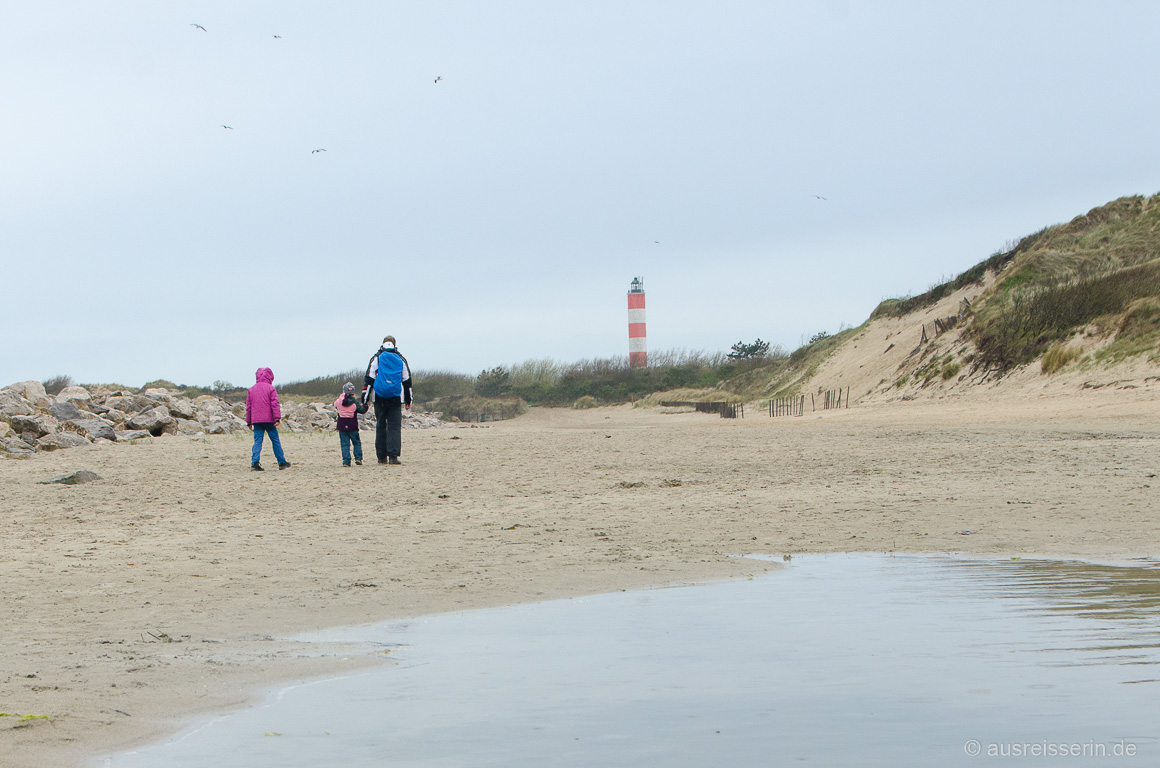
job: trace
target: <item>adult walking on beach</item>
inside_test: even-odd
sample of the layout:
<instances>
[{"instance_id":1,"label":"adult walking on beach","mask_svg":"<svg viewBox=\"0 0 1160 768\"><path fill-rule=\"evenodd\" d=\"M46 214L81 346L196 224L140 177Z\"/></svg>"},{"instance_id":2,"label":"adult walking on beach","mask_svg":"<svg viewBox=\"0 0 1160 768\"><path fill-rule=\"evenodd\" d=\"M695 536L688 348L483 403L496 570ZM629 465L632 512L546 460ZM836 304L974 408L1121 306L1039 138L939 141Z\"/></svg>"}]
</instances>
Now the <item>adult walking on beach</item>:
<instances>
[{"instance_id":1,"label":"adult walking on beach","mask_svg":"<svg viewBox=\"0 0 1160 768\"><path fill-rule=\"evenodd\" d=\"M255 372L256 384L248 390L246 402L246 423L253 432L252 462L251 467L255 472L264 470L259 462L264 435L269 434L274 454L280 470L292 466L285 458L277 429L281 416L279 398L276 390L272 383L274 378L272 370L266 367L261 367Z\"/></svg>"},{"instance_id":2,"label":"adult walking on beach","mask_svg":"<svg viewBox=\"0 0 1160 768\"><path fill-rule=\"evenodd\" d=\"M409 412L412 402L412 386L411 373L408 363L398 350L394 336L388 335L384 338L382 345L370 360L364 377L363 404L373 395L376 424L376 436L375 447L379 464L400 464L402 412L404 406Z\"/></svg>"}]
</instances>

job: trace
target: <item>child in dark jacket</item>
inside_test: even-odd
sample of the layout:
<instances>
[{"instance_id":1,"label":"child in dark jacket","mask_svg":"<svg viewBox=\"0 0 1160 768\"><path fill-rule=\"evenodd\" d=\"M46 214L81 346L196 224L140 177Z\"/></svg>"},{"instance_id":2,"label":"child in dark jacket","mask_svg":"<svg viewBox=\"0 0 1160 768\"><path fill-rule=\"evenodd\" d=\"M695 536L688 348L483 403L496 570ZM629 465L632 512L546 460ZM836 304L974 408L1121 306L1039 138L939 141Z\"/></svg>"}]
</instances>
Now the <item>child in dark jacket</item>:
<instances>
[{"instance_id":1,"label":"child in dark jacket","mask_svg":"<svg viewBox=\"0 0 1160 768\"><path fill-rule=\"evenodd\" d=\"M351 467L351 447L353 446L355 464L362 465L363 454L357 414L367 412L367 406L361 402L355 394L354 383L348 382L343 385L343 394L335 401L334 405L338 413L337 429L340 439L340 448L343 467Z\"/></svg>"}]
</instances>

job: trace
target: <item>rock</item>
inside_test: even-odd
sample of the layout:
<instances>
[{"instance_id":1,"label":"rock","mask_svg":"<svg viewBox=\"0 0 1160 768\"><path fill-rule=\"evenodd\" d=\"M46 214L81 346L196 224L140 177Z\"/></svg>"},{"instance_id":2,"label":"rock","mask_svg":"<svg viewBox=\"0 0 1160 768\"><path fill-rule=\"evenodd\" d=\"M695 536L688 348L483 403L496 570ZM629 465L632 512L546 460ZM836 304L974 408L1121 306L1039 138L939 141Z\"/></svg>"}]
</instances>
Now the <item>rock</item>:
<instances>
[{"instance_id":1,"label":"rock","mask_svg":"<svg viewBox=\"0 0 1160 768\"><path fill-rule=\"evenodd\" d=\"M204 427L207 434L230 434L247 431L247 427L244 421L231 414L210 419L204 422Z\"/></svg>"},{"instance_id":2,"label":"rock","mask_svg":"<svg viewBox=\"0 0 1160 768\"><path fill-rule=\"evenodd\" d=\"M91 415L81 411L74 403L63 401L52 404L49 409L50 414L59 421L67 421L75 419L81 419Z\"/></svg>"},{"instance_id":3,"label":"rock","mask_svg":"<svg viewBox=\"0 0 1160 768\"><path fill-rule=\"evenodd\" d=\"M116 424L120 424L128 419L128 415L116 409L109 409L104 411L102 415L103 418Z\"/></svg>"},{"instance_id":4,"label":"rock","mask_svg":"<svg viewBox=\"0 0 1160 768\"><path fill-rule=\"evenodd\" d=\"M200 422L179 418L176 421L177 434L191 436L205 434L204 428Z\"/></svg>"},{"instance_id":5,"label":"rock","mask_svg":"<svg viewBox=\"0 0 1160 768\"><path fill-rule=\"evenodd\" d=\"M102 477L94 472L86 470L78 470L71 473L54 478L50 480L38 481L41 484L64 484L69 485L82 484L102 479Z\"/></svg>"},{"instance_id":6,"label":"rock","mask_svg":"<svg viewBox=\"0 0 1160 768\"><path fill-rule=\"evenodd\" d=\"M9 437L0 439L0 448L7 456L17 458L24 458L32 456L34 452L33 448L26 443L19 437Z\"/></svg>"},{"instance_id":7,"label":"rock","mask_svg":"<svg viewBox=\"0 0 1160 768\"><path fill-rule=\"evenodd\" d=\"M103 404L108 408L118 410L127 414L135 414L148 409L152 408L157 405L156 401L140 395L124 395L122 396L112 396L106 399Z\"/></svg>"},{"instance_id":8,"label":"rock","mask_svg":"<svg viewBox=\"0 0 1160 768\"><path fill-rule=\"evenodd\" d=\"M64 426L73 428L80 434L91 440L102 438L111 441L116 441L117 437L114 428L107 423L99 419L92 418L82 419L67 421Z\"/></svg>"},{"instance_id":9,"label":"rock","mask_svg":"<svg viewBox=\"0 0 1160 768\"><path fill-rule=\"evenodd\" d=\"M17 415L11 417L10 422L13 429L22 433L27 432L34 433L37 438L56 432L59 426L57 419L47 413L27 416Z\"/></svg>"},{"instance_id":10,"label":"rock","mask_svg":"<svg viewBox=\"0 0 1160 768\"><path fill-rule=\"evenodd\" d=\"M0 439L5 438L11 437L14 433L10 425L7 421L0 421Z\"/></svg>"},{"instance_id":11,"label":"rock","mask_svg":"<svg viewBox=\"0 0 1160 768\"><path fill-rule=\"evenodd\" d=\"M34 381L26 381L7 386L1 391L13 393L19 397L30 402L34 402L47 397L47 393L44 387L40 382Z\"/></svg>"},{"instance_id":12,"label":"rock","mask_svg":"<svg viewBox=\"0 0 1160 768\"><path fill-rule=\"evenodd\" d=\"M161 434L168 427L175 423L168 410L164 405L159 405L137 414L125 422L126 427L133 430L144 430L155 436Z\"/></svg>"},{"instance_id":13,"label":"rock","mask_svg":"<svg viewBox=\"0 0 1160 768\"><path fill-rule=\"evenodd\" d=\"M41 437L37 440L37 450L49 451L83 446L91 444L88 439L78 434L69 432L59 432Z\"/></svg>"},{"instance_id":14,"label":"rock","mask_svg":"<svg viewBox=\"0 0 1160 768\"><path fill-rule=\"evenodd\" d=\"M15 397L0 399L0 419L8 421L11 416L22 415L33 415L35 411L28 402Z\"/></svg>"},{"instance_id":15,"label":"rock","mask_svg":"<svg viewBox=\"0 0 1160 768\"><path fill-rule=\"evenodd\" d=\"M171 414L176 417L182 419L192 419L196 418L197 409L193 401L185 398L171 398L166 406Z\"/></svg>"},{"instance_id":16,"label":"rock","mask_svg":"<svg viewBox=\"0 0 1160 768\"><path fill-rule=\"evenodd\" d=\"M157 401L167 403L173 398L166 388L150 388L143 391L143 395Z\"/></svg>"},{"instance_id":17,"label":"rock","mask_svg":"<svg viewBox=\"0 0 1160 768\"><path fill-rule=\"evenodd\" d=\"M70 401L80 401L87 402L92 399L91 393L84 387L78 385L74 385L63 388L56 396L56 401L59 403Z\"/></svg>"},{"instance_id":18,"label":"rock","mask_svg":"<svg viewBox=\"0 0 1160 768\"><path fill-rule=\"evenodd\" d=\"M151 433L145 430L118 430L114 432L118 442L125 442L152 437Z\"/></svg>"}]
</instances>

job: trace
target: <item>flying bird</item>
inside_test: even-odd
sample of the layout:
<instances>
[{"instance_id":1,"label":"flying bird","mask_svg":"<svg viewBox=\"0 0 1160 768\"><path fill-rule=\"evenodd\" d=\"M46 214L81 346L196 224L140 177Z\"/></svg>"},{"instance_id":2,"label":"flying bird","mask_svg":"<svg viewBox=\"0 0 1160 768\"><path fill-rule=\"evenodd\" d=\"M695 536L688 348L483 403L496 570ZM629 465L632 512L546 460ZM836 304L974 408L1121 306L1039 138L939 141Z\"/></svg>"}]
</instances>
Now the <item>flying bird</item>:
<instances>
[{"instance_id":1,"label":"flying bird","mask_svg":"<svg viewBox=\"0 0 1160 768\"><path fill-rule=\"evenodd\" d=\"M826 197L823 197L818 195L814 195L815 198L819 200L828 201Z\"/></svg>"},{"instance_id":2,"label":"flying bird","mask_svg":"<svg viewBox=\"0 0 1160 768\"><path fill-rule=\"evenodd\" d=\"M189 24L199 29L204 32L208 31L202 25L194 23Z\"/></svg>"},{"instance_id":3,"label":"flying bird","mask_svg":"<svg viewBox=\"0 0 1160 768\"><path fill-rule=\"evenodd\" d=\"M326 152L327 150L323 148L321 148L313 150L311 154L319 153L322 152Z\"/></svg>"},{"instance_id":4,"label":"flying bird","mask_svg":"<svg viewBox=\"0 0 1160 768\"><path fill-rule=\"evenodd\" d=\"M272 35L273 38L277 39L281 39L282 36L280 35Z\"/></svg>"},{"instance_id":5,"label":"flying bird","mask_svg":"<svg viewBox=\"0 0 1160 768\"><path fill-rule=\"evenodd\" d=\"M437 76L434 81L436 83L440 82L442 79L442 77L441 76Z\"/></svg>"},{"instance_id":6,"label":"flying bird","mask_svg":"<svg viewBox=\"0 0 1160 768\"><path fill-rule=\"evenodd\" d=\"M224 129L234 130L233 129L233 127L228 125L223 124L220 126Z\"/></svg>"}]
</instances>

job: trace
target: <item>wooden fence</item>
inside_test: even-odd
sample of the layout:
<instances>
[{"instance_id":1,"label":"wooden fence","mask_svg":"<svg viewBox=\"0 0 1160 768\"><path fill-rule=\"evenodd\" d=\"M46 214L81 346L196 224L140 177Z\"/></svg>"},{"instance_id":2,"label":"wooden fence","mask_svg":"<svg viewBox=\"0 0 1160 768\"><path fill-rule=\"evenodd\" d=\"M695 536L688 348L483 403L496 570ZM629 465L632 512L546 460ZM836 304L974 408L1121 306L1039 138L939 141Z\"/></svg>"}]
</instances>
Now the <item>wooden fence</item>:
<instances>
[{"instance_id":1,"label":"wooden fence","mask_svg":"<svg viewBox=\"0 0 1160 768\"><path fill-rule=\"evenodd\" d=\"M835 409L838 408L849 408L849 394L850 390L848 386L845 390L845 400L843 405L843 391L841 387L836 390L828 390L822 393L822 406L823 410Z\"/></svg>"},{"instance_id":2,"label":"wooden fence","mask_svg":"<svg viewBox=\"0 0 1160 768\"><path fill-rule=\"evenodd\" d=\"M850 387L822 391L817 397L813 392L808 396L812 412L820 408L824 410L840 408L850 408ZM803 416L805 412L806 398L805 394L793 397L779 398L772 398L769 402L769 417L790 416Z\"/></svg>"},{"instance_id":3,"label":"wooden fence","mask_svg":"<svg viewBox=\"0 0 1160 768\"><path fill-rule=\"evenodd\" d=\"M769 402L769 417L790 416L800 416L804 415L805 398L804 394L799 396L783 398L772 398Z\"/></svg>"},{"instance_id":4,"label":"wooden fence","mask_svg":"<svg viewBox=\"0 0 1160 768\"><path fill-rule=\"evenodd\" d=\"M717 413L723 418L744 418L744 408L743 403L722 401L703 402L695 401L663 401L659 404L663 407L694 407L697 412L710 413Z\"/></svg>"}]
</instances>

